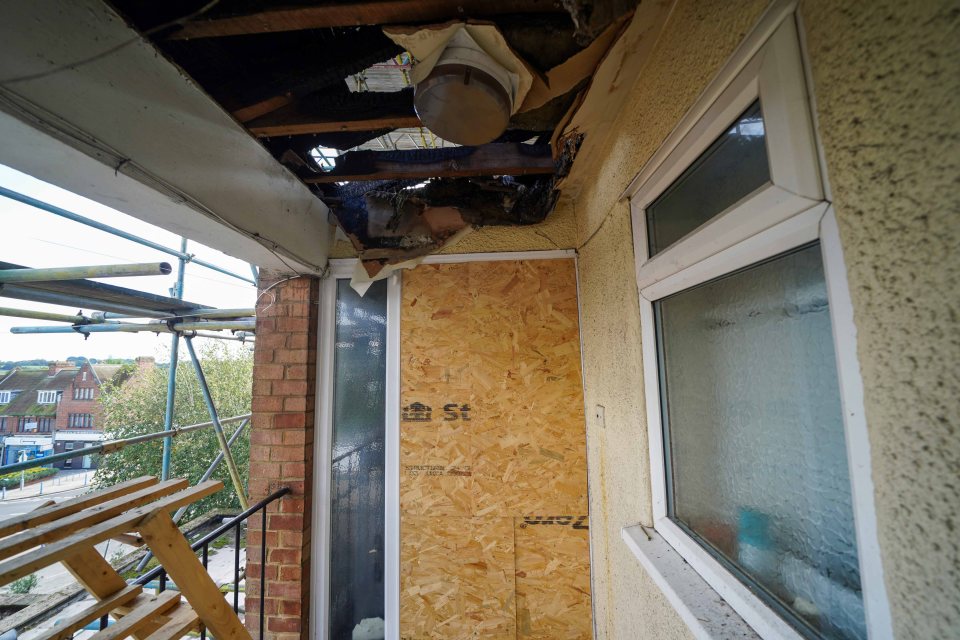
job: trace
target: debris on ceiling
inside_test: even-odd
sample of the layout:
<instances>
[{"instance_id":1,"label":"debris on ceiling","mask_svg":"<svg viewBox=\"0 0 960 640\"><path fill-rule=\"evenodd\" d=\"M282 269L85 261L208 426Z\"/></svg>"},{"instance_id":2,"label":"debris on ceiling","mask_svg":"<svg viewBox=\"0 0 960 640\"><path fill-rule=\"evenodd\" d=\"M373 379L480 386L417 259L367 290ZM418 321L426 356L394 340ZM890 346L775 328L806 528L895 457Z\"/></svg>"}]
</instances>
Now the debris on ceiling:
<instances>
[{"instance_id":1,"label":"debris on ceiling","mask_svg":"<svg viewBox=\"0 0 960 640\"><path fill-rule=\"evenodd\" d=\"M473 226L538 224L552 212L558 197L557 185L576 157L583 136L557 134L577 109L596 69L625 27L638 0L408 0L345 2L172 0L163 3L111 0L111 4L226 110L326 203L337 223L358 252L370 277L389 266L435 251Z\"/></svg>"}]
</instances>

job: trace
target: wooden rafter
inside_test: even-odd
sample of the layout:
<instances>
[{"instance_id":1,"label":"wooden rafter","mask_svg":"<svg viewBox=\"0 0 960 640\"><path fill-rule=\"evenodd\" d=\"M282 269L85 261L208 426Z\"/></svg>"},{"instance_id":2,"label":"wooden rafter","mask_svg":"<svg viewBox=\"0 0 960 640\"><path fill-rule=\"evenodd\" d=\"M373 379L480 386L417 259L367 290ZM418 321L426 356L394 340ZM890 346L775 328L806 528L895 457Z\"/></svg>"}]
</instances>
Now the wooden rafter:
<instances>
[{"instance_id":1,"label":"wooden rafter","mask_svg":"<svg viewBox=\"0 0 960 640\"><path fill-rule=\"evenodd\" d=\"M419 126L420 122L415 113L412 90L401 90L396 92L370 93L351 93L341 96L309 96L296 100L283 98L274 104L261 103L234 113L237 118L258 137L268 137L340 132L367 131ZM244 117L255 107L260 111L255 118Z\"/></svg>"},{"instance_id":2,"label":"wooden rafter","mask_svg":"<svg viewBox=\"0 0 960 640\"><path fill-rule=\"evenodd\" d=\"M274 137L292 135L320 134L324 133L370 131L422 126L419 119L416 115L397 115L357 120L330 120L308 119L301 121L279 122L275 124L264 124L250 123L249 131L258 137Z\"/></svg>"},{"instance_id":3,"label":"wooden rafter","mask_svg":"<svg viewBox=\"0 0 960 640\"><path fill-rule=\"evenodd\" d=\"M512 13L557 13L565 11L557 0L367 0L362 2L343 2L318 6L270 10L230 17L199 20L187 23L182 29L171 34L170 39L204 38L351 26L435 22L458 18L491 16Z\"/></svg>"},{"instance_id":4,"label":"wooden rafter","mask_svg":"<svg viewBox=\"0 0 960 640\"><path fill-rule=\"evenodd\" d=\"M336 168L324 174L305 178L306 183L321 184L345 181L416 179L436 177L472 177L477 176L551 174L556 171L549 145L523 145L516 143L495 143L476 147L473 152L468 155L438 160L416 161L419 151L397 152L359 151L349 152L338 158ZM410 160L396 161L397 153L409 155Z\"/></svg>"},{"instance_id":5,"label":"wooden rafter","mask_svg":"<svg viewBox=\"0 0 960 640\"><path fill-rule=\"evenodd\" d=\"M293 94L272 97L236 110L231 113L240 123L246 123L273 112L283 107L290 105L294 100Z\"/></svg>"}]
</instances>

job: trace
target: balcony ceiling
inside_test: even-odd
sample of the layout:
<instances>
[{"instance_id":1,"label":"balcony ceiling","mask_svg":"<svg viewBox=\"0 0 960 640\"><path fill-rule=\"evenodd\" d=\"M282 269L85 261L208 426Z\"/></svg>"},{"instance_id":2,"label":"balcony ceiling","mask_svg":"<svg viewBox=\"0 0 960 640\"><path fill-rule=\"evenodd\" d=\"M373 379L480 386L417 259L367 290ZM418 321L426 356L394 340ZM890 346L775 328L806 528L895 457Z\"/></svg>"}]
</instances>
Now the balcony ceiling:
<instances>
[{"instance_id":1,"label":"balcony ceiling","mask_svg":"<svg viewBox=\"0 0 960 640\"><path fill-rule=\"evenodd\" d=\"M5 42L0 67L0 132L19 143L0 150L0 161L261 266L318 273L326 262L333 222L350 238L371 275L385 265L431 252L475 225L534 225L549 216L558 198L557 184L569 170L580 143L576 136L558 140L558 134L582 101L593 72L632 14L637 0L365 0L360 2L171 0L166 2L82 0L65 4L12 0L0 8L0 37ZM492 28L533 79L532 98L514 108L504 133L487 145L462 147L441 138L422 125L415 110L411 70L417 61L383 29L417 31L453 21Z\"/></svg>"}]
</instances>

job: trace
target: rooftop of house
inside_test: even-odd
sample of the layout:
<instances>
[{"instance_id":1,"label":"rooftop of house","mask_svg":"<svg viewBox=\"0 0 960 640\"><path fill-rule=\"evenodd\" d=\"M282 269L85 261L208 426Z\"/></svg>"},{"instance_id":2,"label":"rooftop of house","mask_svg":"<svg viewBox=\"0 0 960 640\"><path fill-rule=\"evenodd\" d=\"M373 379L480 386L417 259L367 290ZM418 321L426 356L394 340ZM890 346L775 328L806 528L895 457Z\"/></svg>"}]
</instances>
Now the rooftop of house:
<instances>
[{"instance_id":1,"label":"rooftop of house","mask_svg":"<svg viewBox=\"0 0 960 640\"><path fill-rule=\"evenodd\" d=\"M63 391L69 388L72 383L78 368L60 370L50 376L47 369L33 369L15 370L0 382L0 390L19 391L7 404L0 404L0 414L14 416L52 416L56 414L57 407L56 403L48 404L38 404L38 391Z\"/></svg>"}]
</instances>

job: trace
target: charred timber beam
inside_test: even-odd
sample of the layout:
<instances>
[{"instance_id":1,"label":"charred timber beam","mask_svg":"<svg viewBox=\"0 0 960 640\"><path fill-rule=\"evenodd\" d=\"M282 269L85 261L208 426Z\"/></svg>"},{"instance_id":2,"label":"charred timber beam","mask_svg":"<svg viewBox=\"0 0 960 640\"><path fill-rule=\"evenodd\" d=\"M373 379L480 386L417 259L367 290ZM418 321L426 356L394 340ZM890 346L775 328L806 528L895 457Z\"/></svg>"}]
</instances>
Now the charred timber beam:
<instances>
[{"instance_id":1,"label":"charred timber beam","mask_svg":"<svg viewBox=\"0 0 960 640\"><path fill-rule=\"evenodd\" d=\"M495 143L474 147L462 147L453 149L381 152L377 151L361 151L349 152L339 157L334 169L324 174L305 178L305 182L313 184L327 184L338 182L380 180L405 180L440 177L516 176L553 174L556 169L549 145L531 145L516 143Z\"/></svg>"},{"instance_id":2,"label":"charred timber beam","mask_svg":"<svg viewBox=\"0 0 960 640\"><path fill-rule=\"evenodd\" d=\"M458 18L495 16L505 14L544 13L564 13L562 5L555 0L369 0L362 2L343 2L318 6L269 10L230 17L196 20L188 23L167 37L180 40L198 38L206 38L353 26L435 22Z\"/></svg>"}]
</instances>

